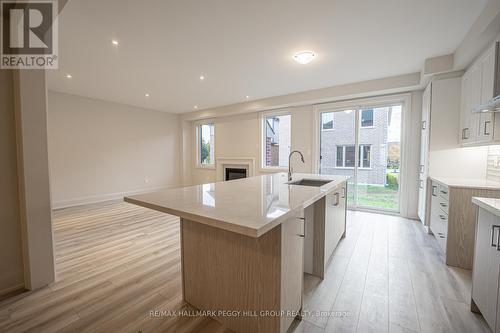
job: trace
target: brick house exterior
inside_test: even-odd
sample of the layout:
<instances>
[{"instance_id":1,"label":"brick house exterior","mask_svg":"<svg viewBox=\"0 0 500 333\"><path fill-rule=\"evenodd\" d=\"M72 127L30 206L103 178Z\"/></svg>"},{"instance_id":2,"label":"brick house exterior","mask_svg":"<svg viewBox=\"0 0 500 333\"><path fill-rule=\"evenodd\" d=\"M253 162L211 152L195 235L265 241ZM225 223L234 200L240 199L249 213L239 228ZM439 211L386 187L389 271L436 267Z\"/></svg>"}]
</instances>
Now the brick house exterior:
<instances>
[{"instance_id":1,"label":"brick house exterior","mask_svg":"<svg viewBox=\"0 0 500 333\"><path fill-rule=\"evenodd\" d=\"M386 185L387 163L387 152L388 130L391 107L383 107L381 108L368 109L360 111L360 121L361 125L359 129L360 159L361 164L358 170L358 182L364 184ZM321 145L321 173L353 176L354 171L355 117L355 111L340 111L342 112L322 113L321 135L320 133Z\"/></svg>"}]
</instances>

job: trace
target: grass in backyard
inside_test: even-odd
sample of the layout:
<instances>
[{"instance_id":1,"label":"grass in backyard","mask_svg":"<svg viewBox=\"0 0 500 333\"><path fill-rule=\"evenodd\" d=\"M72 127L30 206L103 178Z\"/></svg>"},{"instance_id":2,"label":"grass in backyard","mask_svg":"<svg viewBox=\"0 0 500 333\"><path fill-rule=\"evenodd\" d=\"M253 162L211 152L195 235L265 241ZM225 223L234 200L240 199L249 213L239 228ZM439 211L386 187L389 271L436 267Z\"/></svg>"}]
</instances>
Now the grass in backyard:
<instances>
[{"instance_id":1,"label":"grass in backyard","mask_svg":"<svg viewBox=\"0 0 500 333\"><path fill-rule=\"evenodd\" d=\"M358 185L358 206L361 206L377 208L392 210L398 210L398 191L396 188L392 188L378 185ZM348 200L351 204L354 197L353 191L353 187L349 185Z\"/></svg>"}]
</instances>

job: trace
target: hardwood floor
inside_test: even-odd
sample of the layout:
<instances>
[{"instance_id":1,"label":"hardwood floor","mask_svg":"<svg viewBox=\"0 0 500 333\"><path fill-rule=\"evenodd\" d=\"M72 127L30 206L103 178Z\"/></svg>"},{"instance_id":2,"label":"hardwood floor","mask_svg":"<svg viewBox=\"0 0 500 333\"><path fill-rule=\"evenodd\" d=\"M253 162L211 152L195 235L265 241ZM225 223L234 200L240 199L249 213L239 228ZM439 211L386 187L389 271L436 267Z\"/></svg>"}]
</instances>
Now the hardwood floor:
<instances>
[{"instance_id":1,"label":"hardwood floor","mask_svg":"<svg viewBox=\"0 0 500 333\"><path fill-rule=\"evenodd\" d=\"M57 282L36 292L22 294L0 302L0 332L229 332L217 322L205 317L173 316L152 316L150 311L191 309L182 303L181 292L178 218L124 203L107 203L54 211L54 236L57 273ZM304 318L293 326L293 332L489 332L483 318L469 311L471 273L467 271L446 266L434 237L425 233L419 223L396 217L349 211L346 237L339 245L323 281L307 275L305 279Z\"/></svg>"}]
</instances>

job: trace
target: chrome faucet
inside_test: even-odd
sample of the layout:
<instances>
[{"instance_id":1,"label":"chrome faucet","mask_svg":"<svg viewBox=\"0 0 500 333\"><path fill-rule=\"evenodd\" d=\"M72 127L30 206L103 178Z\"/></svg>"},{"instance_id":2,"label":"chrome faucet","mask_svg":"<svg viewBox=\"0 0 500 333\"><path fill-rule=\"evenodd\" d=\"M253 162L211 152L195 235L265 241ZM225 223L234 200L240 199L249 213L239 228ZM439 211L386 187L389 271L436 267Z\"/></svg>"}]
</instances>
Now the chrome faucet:
<instances>
[{"instance_id":1,"label":"chrome faucet","mask_svg":"<svg viewBox=\"0 0 500 333\"><path fill-rule=\"evenodd\" d=\"M291 152L290 152L289 156L289 160L288 177L288 181L291 181L292 179L292 171L291 162L291 158L294 153L296 153L300 154L301 160L304 164L305 163L303 155L300 151L295 150Z\"/></svg>"}]
</instances>

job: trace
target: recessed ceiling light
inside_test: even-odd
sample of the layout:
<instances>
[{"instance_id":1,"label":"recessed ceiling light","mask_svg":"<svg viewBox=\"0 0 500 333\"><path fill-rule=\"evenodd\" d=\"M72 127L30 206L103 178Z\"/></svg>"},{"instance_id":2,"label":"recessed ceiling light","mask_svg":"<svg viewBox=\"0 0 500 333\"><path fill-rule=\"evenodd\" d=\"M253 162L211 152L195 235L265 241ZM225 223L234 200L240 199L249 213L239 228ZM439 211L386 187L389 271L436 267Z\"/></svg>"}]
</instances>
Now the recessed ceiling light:
<instances>
[{"instance_id":1,"label":"recessed ceiling light","mask_svg":"<svg viewBox=\"0 0 500 333\"><path fill-rule=\"evenodd\" d=\"M246 97L245 95L246 99L249 99L251 97L247 95Z\"/></svg>"},{"instance_id":2,"label":"recessed ceiling light","mask_svg":"<svg viewBox=\"0 0 500 333\"><path fill-rule=\"evenodd\" d=\"M202 81L205 79L204 75L200 75L199 79Z\"/></svg>"},{"instance_id":3,"label":"recessed ceiling light","mask_svg":"<svg viewBox=\"0 0 500 333\"><path fill-rule=\"evenodd\" d=\"M149 93L145 93L145 97L150 97L150 94Z\"/></svg>"},{"instance_id":4,"label":"recessed ceiling light","mask_svg":"<svg viewBox=\"0 0 500 333\"><path fill-rule=\"evenodd\" d=\"M118 40L113 39L111 42L113 45L118 46L119 44Z\"/></svg>"},{"instance_id":5,"label":"recessed ceiling light","mask_svg":"<svg viewBox=\"0 0 500 333\"><path fill-rule=\"evenodd\" d=\"M196 105L195 104L194 109L198 109L198 106Z\"/></svg>"},{"instance_id":6,"label":"recessed ceiling light","mask_svg":"<svg viewBox=\"0 0 500 333\"><path fill-rule=\"evenodd\" d=\"M316 56L316 54L312 51L302 51L295 53L295 55L293 57L295 61L301 64L307 64L311 62Z\"/></svg>"},{"instance_id":7,"label":"recessed ceiling light","mask_svg":"<svg viewBox=\"0 0 500 333\"><path fill-rule=\"evenodd\" d=\"M72 75L70 74L66 74L66 78L70 79L71 77L72 79Z\"/></svg>"}]
</instances>

